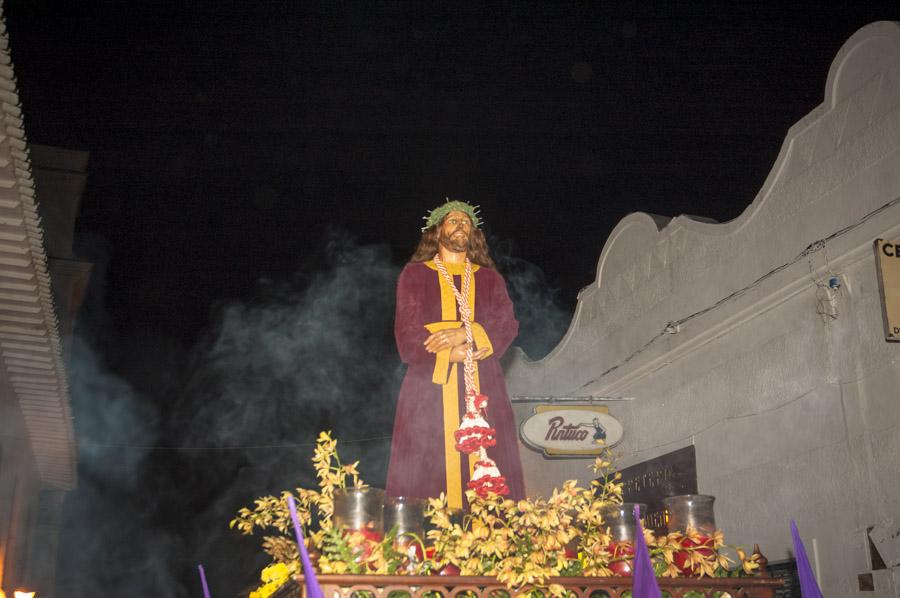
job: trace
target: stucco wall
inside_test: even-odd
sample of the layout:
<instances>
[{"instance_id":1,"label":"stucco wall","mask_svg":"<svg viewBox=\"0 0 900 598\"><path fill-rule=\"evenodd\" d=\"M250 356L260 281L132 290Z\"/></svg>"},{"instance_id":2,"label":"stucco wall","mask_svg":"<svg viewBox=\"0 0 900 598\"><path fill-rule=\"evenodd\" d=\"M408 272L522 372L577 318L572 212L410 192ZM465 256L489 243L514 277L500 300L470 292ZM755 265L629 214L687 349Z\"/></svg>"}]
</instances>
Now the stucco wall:
<instances>
[{"instance_id":1,"label":"stucco wall","mask_svg":"<svg viewBox=\"0 0 900 598\"><path fill-rule=\"evenodd\" d=\"M558 347L544 360L530 363L522 354L512 358L507 374L511 395L607 395L636 397L631 403L610 403L610 413L625 425L621 465L627 466L692 443L696 447L699 491L717 496L716 516L730 543L759 544L771 561L790 557L789 519L796 518L828 598L857 595L857 574L868 570L864 532L869 525L900 525L900 343L885 342L872 243L877 237L900 239L900 24L881 22L862 28L840 50L828 75L824 103L790 129L777 160L760 192L739 219L714 225L682 216L669 221L643 214L628 215L613 231L600 256L595 283L581 291L571 328ZM534 452L523 453L530 493L541 494L565 478L588 479L584 461L545 461ZM840 289L826 289L830 276L838 276Z\"/></svg>"}]
</instances>

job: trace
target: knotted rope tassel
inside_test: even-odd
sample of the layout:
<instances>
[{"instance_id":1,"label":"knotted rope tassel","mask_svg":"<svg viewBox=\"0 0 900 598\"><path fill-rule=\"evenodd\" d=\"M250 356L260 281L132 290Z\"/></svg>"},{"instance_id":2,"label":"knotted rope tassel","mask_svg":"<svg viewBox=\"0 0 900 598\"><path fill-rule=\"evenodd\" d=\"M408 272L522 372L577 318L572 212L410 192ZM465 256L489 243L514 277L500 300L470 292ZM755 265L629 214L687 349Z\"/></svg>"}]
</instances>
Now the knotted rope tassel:
<instances>
[{"instance_id":1,"label":"knotted rope tassel","mask_svg":"<svg viewBox=\"0 0 900 598\"><path fill-rule=\"evenodd\" d=\"M457 442L456 447L460 452L471 453L478 451L479 455L472 478L467 486L483 498L490 492L502 495L508 494L509 490L495 462L487 456L486 448L496 445L496 432L484 418L489 397L479 394L475 386L474 340L472 328L472 311L467 299L469 293L472 270L471 262L467 257L464 274L462 278L462 292L458 289L446 269L439 255L435 255L434 262L441 276L453 291L466 334L466 353L464 363L464 375L466 411L461 423L454 435Z\"/></svg>"}]
</instances>

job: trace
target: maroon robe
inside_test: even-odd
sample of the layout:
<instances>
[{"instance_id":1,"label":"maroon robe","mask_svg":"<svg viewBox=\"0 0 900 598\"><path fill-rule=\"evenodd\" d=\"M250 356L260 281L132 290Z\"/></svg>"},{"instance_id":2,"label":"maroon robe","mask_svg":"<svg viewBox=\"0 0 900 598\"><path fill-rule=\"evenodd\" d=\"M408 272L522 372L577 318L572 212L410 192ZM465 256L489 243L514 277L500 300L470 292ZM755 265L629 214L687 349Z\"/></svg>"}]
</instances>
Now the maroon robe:
<instances>
[{"instance_id":1,"label":"maroon robe","mask_svg":"<svg viewBox=\"0 0 900 598\"><path fill-rule=\"evenodd\" d=\"M445 430L456 430L460 421L445 421L444 386L435 382L437 356L424 350L424 342L430 333L426 325L460 327L458 309L451 307L453 316L450 322L441 316L447 314L449 304L445 295L443 307L439 275L432 263L408 263L399 276L397 291L395 335L401 359L408 367L400 392L395 419L386 491L389 496L436 497L447 490L447 480L460 479L463 496L470 477L469 455L459 453L459 473L448 472L445 456ZM494 352L477 363L480 392L490 397L485 419L496 429L497 445L488 449L488 456L496 462L510 489L509 499L524 499L524 484L517 439L517 429L499 360L518 333L518 326L504 280L494 269L476 266L472 276L474 280L474 323L481 326ZM463 363L456 366L458 418L465 414ZM461 276L453 275L457 289L462 289ZM455 274L457 270L447 263L448 269Z\"/></svg>"}]
</instances>

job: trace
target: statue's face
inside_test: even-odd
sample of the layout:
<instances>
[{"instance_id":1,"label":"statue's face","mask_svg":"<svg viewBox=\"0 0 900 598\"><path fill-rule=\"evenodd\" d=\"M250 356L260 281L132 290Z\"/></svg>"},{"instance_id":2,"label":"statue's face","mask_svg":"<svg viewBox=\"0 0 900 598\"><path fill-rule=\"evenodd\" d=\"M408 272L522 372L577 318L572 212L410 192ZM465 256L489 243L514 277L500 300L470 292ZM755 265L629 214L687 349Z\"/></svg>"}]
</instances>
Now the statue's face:
<instances>
[{"instance_id":1,"label":"statue's face","mask_svg":"<svg viewBox=\"0 0 900 598\"><path fill-rule=\"evenodd\" d=\"M464 212L458 211L452 211L445 216L441 223L439 231L439 240L440 244L451 251L458 253L462 253L468 250L470 236L472 228L471 220Z\"/></svg>"}]
</instances>

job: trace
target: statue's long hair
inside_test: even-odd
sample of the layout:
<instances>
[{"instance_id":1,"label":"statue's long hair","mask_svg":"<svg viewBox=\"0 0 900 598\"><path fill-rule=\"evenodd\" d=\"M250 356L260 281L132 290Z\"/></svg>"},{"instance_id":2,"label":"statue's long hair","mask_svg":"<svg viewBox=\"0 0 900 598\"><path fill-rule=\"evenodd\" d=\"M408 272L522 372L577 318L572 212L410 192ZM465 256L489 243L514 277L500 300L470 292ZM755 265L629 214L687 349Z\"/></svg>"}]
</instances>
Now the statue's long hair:
<instances>
[{"instance_id":1,"label":"statue's long hair","mask_svg":"<svg viewBox=\"0 0 900 598\"><path fill-rule=\"evenodd\" d=\"M481 266L496 269L496 266L490 255L489 249L483 232L479 229L472 229L469 238L469 246L467 250L467 256L473 263ZM419 243L409 262L425 262L431 260L438 251L439 243L439 224L427 228L423 233Z\"/></svg>"}]
</instances>

